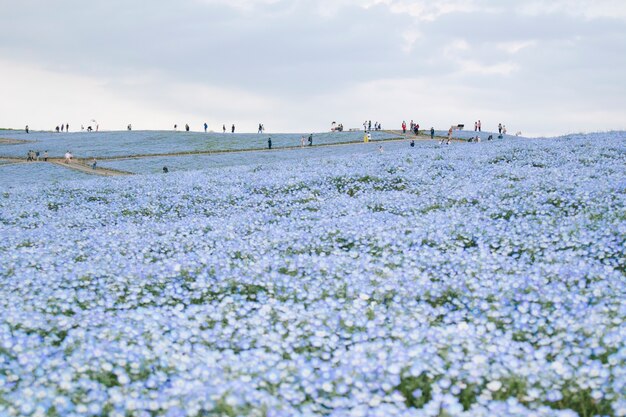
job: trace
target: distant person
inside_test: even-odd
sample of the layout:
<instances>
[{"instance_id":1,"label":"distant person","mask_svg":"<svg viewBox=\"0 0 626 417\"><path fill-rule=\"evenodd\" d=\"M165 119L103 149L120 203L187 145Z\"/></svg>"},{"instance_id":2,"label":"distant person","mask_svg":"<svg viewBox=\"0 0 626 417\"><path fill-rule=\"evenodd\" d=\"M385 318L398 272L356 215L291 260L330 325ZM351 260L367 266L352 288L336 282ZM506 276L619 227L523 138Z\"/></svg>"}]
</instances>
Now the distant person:
<instances>
[{"instance_id":1,"label":"distant person","mask_svg":"<svg viewBox=\"0 0 626 417\"><path fill-rule=\"evenodd\" d=\"M185 125L185 129L188 133L190 129L188 124Z\"/></svg>"},{"instance_id":2,"label":"distant person","mask_svg":"<svg viewBox=\"0 0 626 417\"><path fill-rule=\"evenodd\" d=\"M204 131L206 134L208 127L208 125L205 121L204 126Z\"/></svg>"},{"instance_id":3,"label":"distant person","mask_svg":"<svg viewBox=\"0 0 626 417\"><path fill-rule=\"evenodd\" d=\"M446 144L450 144L450 143L452 136L452 130L453 132L452 126L448 131L448 136ZM442 142L443 144L443 140L442 138Z\"/></svg>"},{"instance_id":4,"label":"distant person","mask_svg":"<svg viewBox=\"0 0 626 417\"><path fill-rule=\"evenodd\" d=\"M25 127L25 131L28 135L29 131L29 127L27 124Z\"/></svg>"},{"instance_id":5,"label":"distant person","mask_svg":"<svg viewBox=\"0 0 626 417\"><path fill-rule=\"evenodd\" d=\"M478 131L478 122L475 121L474 128L475 128L475 132Z\"/></svg>"},{"instance_id":6,"label":"distant person","mask_svg":"<svg viewBox=\"0 0 626 417\"><path fill-rule=\"evenodd\" d=\"M384 149L383 150L383 145L381 145L383 144L379 145L378 149L379 153L383 153Z\"/></svg>"},{"instance_id":7,"label":"distant person","mask_svg":"<svg viewBox=\"0 0 626 417\"><path fill-rule=\"evenodd\" d=\"M92 130L93 130L91 126L88 126L87 129L88 132L92 132Z\"/></svg>"},{"instance_id":8,"label":"distant person","mask_svg":"<svg viewBox=\"0 0 626 417\"><path fill-rule=\"evenodd\" d=\"M262 125L263 124L259 123L258 128L258 132L259 134L262 133L263 130Z\"/></svg>"},{"instance_id":9,"label":"distant person","mask_svg":"<svg viewBox=\"0 0 626 417\"><path fill-rule=\"evenodd\" d=\"M477 123L478 131L479 132L481 132L481 129L482 125L480 120L479 119Z\"/></svg>"},{"instance_id":10,"label":"distant person","mask_svg":"<svg viewBox=\"0 0 626 417\"><path fill-rule=\"evenodd\" d=\"M168 166L164 166L162 170L163 170L163 173L168 173L169 171L167 167Z\"/></svg>"},{"instance_id":11,"label":"distant person","mask_svg":"<svg viewBox=\"0 0 626 417\"><path fill-rule=\"evenodd\" d=\"M435 138L434 137L435 132L434 127L431 127L430 132L431 140Z\"/></svg>"},{"instance_id":12,"label":"distant person","mask_svg":"<svg viewBox=\"0 0 626 417\"><path fill-rule=\"evenodd\" d=\"M96 170L97 165L97 161L95 157L94 157L91 164L92 170Z\"/></svg>"},{"instance_id":13,"label":"distant person","mask_svg":"<svg viewBox=\"0 0 626 417\"><path fill-rule=\"evenodd\" d=\"M311 133L308 138L308 145L311 146L312 146L313 142L313 136Z\"/></svg>"},{"instance_id":14,"label":"distant person","mask_svg":"<svg viewBox=\"0 0 626 417\"><path fill-rule=\"evenodd\" d=\"M402 128L403 134L406 134L406 126L407 126L405 121L403 121L401 126Z\"/></svg>"},{"instance_id":15,"label":"distant person","mask_svg":"<svg viewBox=\"0 0 626 417\"><path fill-rule=\"evenodd\" d=\"M66 124L66 132L69 132L69 124Z\"/></svg>"},{"instance_id":16,"label":"distant person","mask_svg":"<svg viewBox=\"0 0 626 417\"><path fill-rule=\"evenodd\" d=\"M176 132L177 128L177 124L174 125L174 129Z\"/></svg>"},{"instance_id":17,"label":"distant person","mask_svg":"<svg viewBox=\"0 0 626 417\"><path fill-rule=\"evenodd\" d=\"M130 124L128 124L127 129L128 131L132 131L132 125Z\"/></svg>"},{"instance_id":18,"label":"distant person","mask_svg":"<svg viewBox=\"0 0 626 417\"><path fill-rule=\"evenodd\" d=\"M505 135L507 134L507 130L505 125L503 125L502 128L502 134Z\"/></svg>"},{"instance_id":19,"label":"distant person","mask_svg":"<svg viewBox=\"0 0 626 417\"><path fill-rule=\"evenodd\" d=\"M47 163L48 159L48 151L46 150L43 155L44 161L46 161Z\"/></svg>"},{"instance_id":20,"label":"distant person","mask_svg":"<svg viewBox=\"0 0 626 417\"><path fill-rule=\"evenodd\" d=\"M61 124L61 132L65 131L64 130L64 124Z\"/></svg>"},{"instance_id":21,"label":"distant person","mask_svg":"<svg viewBox=\"0 0 626 417\"><path fill-rule=\"evenodd\" d=\"M272 137L268 138L268 149L272 149L272 142L271 138Z\"/></svg>"},{"instance_id":22,"label":"distant person","mask_svg":"<svg viewBox=\"0 0 626 417\"><path fill-rule=\"evenodd\" d=\"M64 161L67 165L68 164L71 162L71 153L68 151L67 151L64 156Z\"/></svg>"},{"instance_id":23,"label":"distant person","mask_svg":"<svg viewBox=\"0 0 626 417\"><path fill-rule=\"evenodd\" d=\"M301 147L304 147L305 145L305 136L301 136Z\"/></svg>"},{"instance_id":24,"label":"distant person","mask_svg":"<svg viewBox=\"0 0 626 417\"><path fill-rule=\"evenodd\" d=\"M224 123L223 125L223 133L227 132L226 131L226 128Z\"/></svg>"},{"instance_id":25,"label":"distant person","mask_svg":"<svg viewBox=\"0 0 626 417\"><path fill-rule=\"evenodd\" d=\"M502 132L502 125L500 122L498 125L498 131L500 135Z\"/></svg>"},{"instance_id":26,"label":"distant person","mask_svg":"<svg viewBox=\"0 0 626 417\"><path fill-rule=\"evenodd\" d=\"M57 125L55 129L58 134L60 131L59 125L58 127Z\"/></svg>"},{"instance_id":27,"label":"distant person","mask_svg":"<svg viewBox=\"0 0 626 417\"><path fill-rule=\"evenodd\" d=\"M368 123L368 131L371 131L371 120L369 120Z\"/></svg>"},{"instance_id":28,"label":"distant person","mask_svg":"<svg viewBox=\"0 0 626 417\"><path fill-rule=\"evenodd\" d=\"M490 134L487 139L489 141L493 140L493 136L494 135Z\"/></svg>"},{"instance_id":29,"label":"distant person","mask_svg":"<svg viewBox=\"0 0 626 417\"><path fill-rule=\"evenodd\" d=\"M99 124L96 124L96 132L100 131L99 130Z\"/></svg>"},{"instance_id":30,"label":"distant person","mask_svg":"<svg viewBox=\"0 0 626 417\"><path fill-rule=\"evenodd\" d=\"M39 161L40 153L39 151L36 151L35 154L36 161Z\"/></svg>"},{"instance_id":31,"label":"distant person","mask_svg":"<svg viewBox=\"0 0 626 417\"><path fill-rule=\"evenodd\" d=\"M231 133L235 133L235 126L236 125L232 124L231 131Z\"/></svg>"}]
</instances>

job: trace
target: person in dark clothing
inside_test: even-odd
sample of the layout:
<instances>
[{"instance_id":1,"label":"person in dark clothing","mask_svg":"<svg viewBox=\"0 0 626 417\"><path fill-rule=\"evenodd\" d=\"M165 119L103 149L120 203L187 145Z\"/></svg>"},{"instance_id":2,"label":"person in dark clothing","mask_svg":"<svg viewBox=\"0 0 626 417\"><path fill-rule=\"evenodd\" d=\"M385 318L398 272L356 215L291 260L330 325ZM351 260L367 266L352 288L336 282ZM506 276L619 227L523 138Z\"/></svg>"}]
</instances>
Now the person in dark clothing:
<instances>
[{"instance_id":1,"label":"person in dark clothing","mask_svg":"<svg viewBox=\"0 0 626 417\"><path fill-rule=\"evenodd\" d=\"M311 133L308 138L309 147L310 146L312 146L313 142L313 137Z\"/></svg>"},{"instance_id":2,"label":"person in dark clothing","mask_svg":"<svg viewBox=\"0 0 626 417\"><path fill-rule=\"evenodd\" d=\"M69 132L69 124L66 124L66 132Z\"/></svg>"},{"instance_id":3,"label":"person in dark clothing","mask_svg":"<svg viewBox=\"0 0 626 417\"><path fill-rule=\"evenodd\" d=\"M272 142L271 138L272 137L268 138L268 149L272 149Z\"/></svg>"},{"instance_id":4,"label":"person in dark clothing","mask_svg":"<svg viewBox=\"0 0 626 417\"><path fill-rule=\"evenodd\" d=\"M190 129L188 124L185 125L185 129L188 133Z\"/></svg>"},{"instance_id":5,"label":"person in dark clothing","mask_svg":"<svg viewBox=\"0 0 626 417\"><path fill-rule=\"evenodd\" d=\"M411 140L410 145L412 147L416 146L415 145L415 141L413 140Z\"/></svg>"},{"instance_id":6,"label":"person in dark clothing","mask_svg":"<svg viewBox=\"0 0 626 417\"><path fill-rule=\"evenodd\" d=\"M206 134L208 127L208 125L205 121L204 126L204 130Z\"/></svg>"},{"instance_id":7,"label":"person in dark clothing","mask_svg":"<svg viewBox=\"0 0 626 417\"><path fill-rule=\"evenodd\" d=\"M236 125L232 124L231 129L231 133L235 133L235 126Z\"/></svg>"},{"instance_id":8,"label":"person in dark clothing","mask_svg":"<svg viewBox=\"0 0 626 417\"><path fill-rule=\"evenodd\" d=\"M434 138L435 131L433 127L431 127L430 132L431 139L435 139Z\"/></svg>"},{"instance_id":9,"label":"person in dark clothing","mask_svg":"<svg viewBox=\"0 0 626 417\"><path fill-rule=\"evenodd\" d=\"M164 165L163 169L163 173L168 173L169 171L166 165L165 167Z\"/></svg>"},{"instance_id":10,"label":"person in dark clothing","mask_svg":"<svg viewBox=\"0 0 626 417\"><path fill-rule=\"evenodd\" d=\"M29 127L27 124L25 127L25 131L28 135L29 131Z\"/></svg>"}]
</instances>

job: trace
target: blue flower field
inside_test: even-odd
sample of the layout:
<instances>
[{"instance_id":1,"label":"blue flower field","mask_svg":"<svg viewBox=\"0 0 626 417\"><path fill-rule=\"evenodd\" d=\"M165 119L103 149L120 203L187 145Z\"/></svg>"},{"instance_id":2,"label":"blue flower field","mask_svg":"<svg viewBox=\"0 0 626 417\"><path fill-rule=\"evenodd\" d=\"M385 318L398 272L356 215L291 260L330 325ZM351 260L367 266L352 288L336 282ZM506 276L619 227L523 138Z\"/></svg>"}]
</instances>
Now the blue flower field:
<instances>
[{"instance_id":1,"label":"blue flower field","mask_svg":"<svg viewBox=\"0 0 626 417\"><path fill-rule=\"evenodd\" d=\"M612 132L547 139L508 138L493 142L440 144L422 140L412 149L405 141L350 145L316 149L246 153L216 157L185 156L168 175L158 172L168 160L107 162L140 175L110 178L71 173L50 183L39 170L20 168L18 182L1 172L19 165L0 166L0 412L0 416L244 416L263 417L324 416L481 417L494 416L557 417L626 416L626 132ZM82 154L105 156L166 153L159 147L88 146L81 144ZM30 144L0 145L0 156L11 156ZM197 149L183 142L174 149Z\"/></svg>"}]
</instances>

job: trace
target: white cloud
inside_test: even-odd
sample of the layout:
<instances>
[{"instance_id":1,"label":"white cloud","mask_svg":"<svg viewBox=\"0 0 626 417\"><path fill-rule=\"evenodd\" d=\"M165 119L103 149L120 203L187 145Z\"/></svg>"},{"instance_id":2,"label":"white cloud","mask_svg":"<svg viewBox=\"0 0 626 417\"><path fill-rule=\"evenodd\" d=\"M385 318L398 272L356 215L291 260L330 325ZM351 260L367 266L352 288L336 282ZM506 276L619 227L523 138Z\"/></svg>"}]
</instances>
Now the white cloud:
<instances>
[{"instance_id":1,"label":"white cloud","mask_svg":"<svg viewBox=\"0 0 626 417\"><path fill-rule=\"evenodd\" d=\"M496 48L507 53L512 55L517 53L524 49L536 46L537 42L533 40L528 40L526 41L500 42L496 43Z\"/></svg>"},{"instance_id":2,"label":"white cloud","mask_svg":"<svg viewBox=\"0 0 626 417\"><path fill-rule=\"evenodd\" d=\"M487 75L495 75L508 76L515 72L519 69L519 65L512 62L503 62L491 65L472 60L463 60L458 62L461 68L461 72L466 74Z\"/></svg>"},{"instance_id":3,"label":"white cloud","mask_svg":"<svg viewBox=\"0 0 626 417\"><path fill-rule=\"evenodd\" d=\"M565 14L578 17L583 17L587 19L604 18L613 18L626 19L626 2L623 0L551 0L549 3L542 0L530 0L517 5L516 10L521 13L533 16L549 14Z\"/></svg>"},{"instance_id":4,"label":"white cloud","mask_svg":"<svg viewBox=\"0 0 626 417\"><path fill-rule=\"evenodd\" d=\"M422 37L421 32L415 29L407 29L402 33L402 37L404 42L402 49L407 54L411 52L416 41Z\"/></svg>"}]
</instances>

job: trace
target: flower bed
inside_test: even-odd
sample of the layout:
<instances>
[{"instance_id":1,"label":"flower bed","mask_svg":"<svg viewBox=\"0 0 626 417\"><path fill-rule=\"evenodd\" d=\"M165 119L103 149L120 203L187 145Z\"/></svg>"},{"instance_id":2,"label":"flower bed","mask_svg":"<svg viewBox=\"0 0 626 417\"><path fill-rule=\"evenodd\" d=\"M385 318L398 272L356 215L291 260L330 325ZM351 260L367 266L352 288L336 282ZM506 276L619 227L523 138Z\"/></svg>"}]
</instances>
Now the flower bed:
<instances>
[{"instance_id":1,"label":"flower bed","mask_svg":"<svg viewBox=\"0 0 626 417\"><path fill-rule=\"evenodd\" d=\"M476 144L406 146L367 153L237 166L186 173L66 182L54 189L27 185L10 189L0 184L1 265L0 284L0 415L331 416L626 416L626 324L626 214L625 136L619 133L547 140L516 140Z\"/></svg>"}]
</instances>

